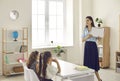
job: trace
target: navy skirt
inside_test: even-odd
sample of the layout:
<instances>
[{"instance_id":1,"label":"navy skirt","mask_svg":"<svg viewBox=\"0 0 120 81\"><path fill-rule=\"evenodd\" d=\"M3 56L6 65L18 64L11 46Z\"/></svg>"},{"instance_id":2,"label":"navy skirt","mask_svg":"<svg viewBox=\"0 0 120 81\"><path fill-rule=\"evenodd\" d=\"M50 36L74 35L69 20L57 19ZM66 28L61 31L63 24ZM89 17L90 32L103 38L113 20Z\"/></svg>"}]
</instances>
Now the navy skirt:
<instances>
[{"instance_id":1,"label":"navy skirt","mask_svg":"<svg viewBox=\"0 0 120 81\"><path fill-rule=\"evenodd\" d=\"M86 66L90 68L96 70L94 71L98 71L100 69L99 64L98 50L96 43L97 42L87 41L85 42L84 55L84 66Z\"/></svg>"}]
</instances>

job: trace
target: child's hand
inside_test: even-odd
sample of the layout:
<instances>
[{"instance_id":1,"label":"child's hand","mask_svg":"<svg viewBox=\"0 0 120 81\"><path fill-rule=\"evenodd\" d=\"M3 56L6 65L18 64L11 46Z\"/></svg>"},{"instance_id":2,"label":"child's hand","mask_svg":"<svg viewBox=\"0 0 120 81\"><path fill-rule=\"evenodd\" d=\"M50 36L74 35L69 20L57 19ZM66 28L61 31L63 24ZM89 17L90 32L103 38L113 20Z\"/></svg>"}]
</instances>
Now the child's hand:
<instances>
[{"instance_id":1,"label":"child's hand","mask_svg":"<svg viewBox=\"0 0 120 81\"><path fill-rule=\"evenodd\" d=\"M52 61L56 63L57 64L58 72L59 74L61 71L60 65L57 59L53 59L52 57Z\"/></svg>"},{"instance_id":2,"label":"child's hand","mask_svg":"<svg viewBox=\"0 0 120 81\"><path fill-rule=\"evenodd\" d=\"M58 62L57 59L52 59L53 62Z\"/></svg>"}]
</instances>

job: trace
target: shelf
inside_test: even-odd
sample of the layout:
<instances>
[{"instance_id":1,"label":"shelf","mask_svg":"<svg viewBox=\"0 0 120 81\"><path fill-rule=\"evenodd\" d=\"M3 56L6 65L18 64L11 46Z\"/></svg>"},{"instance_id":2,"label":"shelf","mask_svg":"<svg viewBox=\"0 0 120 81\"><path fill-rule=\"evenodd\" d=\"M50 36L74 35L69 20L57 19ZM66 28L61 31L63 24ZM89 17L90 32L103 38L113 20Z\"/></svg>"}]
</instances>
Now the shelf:
<instances>
[{"instance_id":1,"label":"shelf","mask_svg":"<svg viewBox=\"0 0 120 81\"><path fill-rule=\"evenodd\" d=\"M99 64L101 68L109 68L110 64L110 44L109 46L110 42L110 27L103 27L104 29L104 37L96 41L98 42L96 42L97 44L99 56Z\"/></svg>"},{"instance_id":2,"label":"shelf","mask_svg":"<svg viewBox=\"0 0 120 81\"><path fill-rule=\"evenodd\" d=\"M13 41L15 40L11 41L3 41L3 43L14 43L12 42L16 43L19 42L17 43L23 42L26 40L21 40Z\"/></svg>"},{"instance_id":3,"label":"shelf","mask_svg":"<svg viewBox=\"0 0 120 81\"><path fill-rule=\"evenodd\" d=\"M23 59L27 59L28 55L28 28L22 28L18 29L20 28L15 29L14 27L14 29L10 28L12 29L6 28L2 28L2 37L1 44L2 42L1 46L3 47L2 51L1 55L2 53L2 74L7 76L8 75L12 75L21 74L23 73L23 69L22 72L20 69L20 72L18 67L20 66L21 68L22 66L23 65L19 62L17 61L20 59L25 60ZM17 39L17 41L14 41L14 38L16 34L12 33L15 31L19 32L18 33L16 37ZM25 46L24 47L26 46L27 47L25 51L24 52L24 48L21 47ZM22 52L21 50L22 48Z\"/></svg>"},{"instance_id":4,"label":"shelf","mask_svg":"<svg viewBox=\"0 0 120 81\"><path fill-rule=\"evenodd\" d=\"M115 62L119 64L120 64L120 61Z\"/></svg>"},{"instance_id":5,"label":"shelf","mask_svg":"<svg viewBox=\"0 0 120 81\"><path fill-rule=\"evenodd\" d=\"M116 72L120 73L120 68L117 67L116 70Z\"/></svg>"},{"instance_id":6,"label":"shelf","mask_svg":"<svg viewBox=\"0 0 120 81\"><path fill-rule=\"evenodd\" d=\"M103 45L98 45L98 48L103 48Z\"/></svg>"},{"instance_id":7,"label":"shelf","mask_svg":"<svg viewBox=\"0 0 120 81\"><path fill-rule=\"evenodd\" d=\"M116 72L120 73L120 51L116 51Z\"/></svg>"},{"instance_id":8,"label":"shelf","mask_svg":"<svg viewBox=\"0 0 120 81\"><path fill-rule=\"evenodd\" d=\"M22 40L27 40L29 38L25 38Z\"/></svg>"},{"instance_id":9,"label":"shelf","mask_svg":"<svg viewBox=\"0 0 120 81\"><path fill-rule=\"evenodd\" d=\"M8 74L5 74L6 76L13 75L19 74L23 74L25 72L21 72L15 73L16 72L12 72Z\"/></svg>"},{"instance_id":10,"label":"shelf","mask_svg":"<svg viewBox=\"0 0 120 81\"><path fill-rule=\"evenodd\" d=\"M3 54L6 55L23 55L25 53L5 53L7 54Z\"/></svg>"},{"instance_id":11,"label":"shelf","mask_svg":"<svg viewBox=\"0 0 120 81\"><path fill-rule=\"evenodd\" d=\"M120 54L120 50L117 50L116 53Z\"/></svg>"},{"instance_id":12,"label":"shelf","mask_svg":"<svg viewBox=\"0 0 120 81\"><path fill-rule=\"evenodd\" d=\"M4 65L22 65L22 64L18 62L13 62L15 63L10 63Z\"/></svg>"},{"instance_id":13,"label":"shelf","mask_svg":"<svg viewBox=\"0 0 120 81\"><path fill-rule=\"evenodd\" d=\"M25 72L20 72L16 73L9 73L12 75L19 74L23 74Z\"/></svg>"}]
</instances>

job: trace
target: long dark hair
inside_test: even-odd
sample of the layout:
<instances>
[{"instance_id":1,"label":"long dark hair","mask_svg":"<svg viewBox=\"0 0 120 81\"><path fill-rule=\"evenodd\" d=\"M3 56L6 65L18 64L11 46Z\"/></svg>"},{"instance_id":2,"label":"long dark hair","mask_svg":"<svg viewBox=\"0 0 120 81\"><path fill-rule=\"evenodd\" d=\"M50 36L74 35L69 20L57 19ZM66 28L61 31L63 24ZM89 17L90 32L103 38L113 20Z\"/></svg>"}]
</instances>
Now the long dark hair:
<instances>
[{"instance_id":1,"label":"long dark hair","mask_svg":"<svg viewBox=\"0 0 120 81\"><path fill-rule=\"evenodd\" d=\"M40 78L42 70L43 58L43 54L45 53L40 53L39 62L39 70L38 75Z\"/></svg>"},{"instance_id":2,"label":"long dark hair","mask_svg":"<svg viewBox=\"0 0 120 81\"><path fill-rule=\"evenodd\" d=\"M52 56L50 51L45 51L45 52L40 54L39 63L39 75L40 77L42 73L43 77L42 76L43 80L44 81L44 80L46 76L46 72L47 64L49 60L50 56L51 58Z\"/></svg>"},{"instance_id":3,"label":"long dark hair","mask_svg":"<svg viewBox=\"0 0 120 81\"><path fill-rule=\"evenodd\" d=\"M91 16L87 16L86 19L88 18L88 19L92 21L91 26L94 27L95 27L93 19ZM86 27L88 27L87 24Z\"/></svg>"},{"instance_id":4,"label":"long dark hair","mask_svg":"<svg viewBox=\"0 0 120 81\"><path fill-rule=\"evenodd\" d=\"M35 62L37 60L38 54L40 52L36 51L33 51L30 55L27 63L27 67L30 68L34 61Z\"/></svg>"}]
</instances>

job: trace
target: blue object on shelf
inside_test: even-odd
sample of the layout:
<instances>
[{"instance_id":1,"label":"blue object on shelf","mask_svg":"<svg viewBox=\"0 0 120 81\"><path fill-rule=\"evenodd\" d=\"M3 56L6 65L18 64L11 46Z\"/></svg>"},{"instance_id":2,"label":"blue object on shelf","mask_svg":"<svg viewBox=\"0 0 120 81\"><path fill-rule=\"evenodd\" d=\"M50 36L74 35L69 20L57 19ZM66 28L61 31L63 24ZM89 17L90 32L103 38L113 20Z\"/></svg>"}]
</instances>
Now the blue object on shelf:
<instances>
[{"instance_id":1,"label":"blue object on shelf","mask_svg":"<svg viewBox=\"0 0 120 81\"><path fill-rule=\"evenodd\" d=\"M13 37L15 40L13 41L17 41L18 36L18 32L17 31L13 31L15 32L12 32Z\"/></svg>"}]
</instances>

